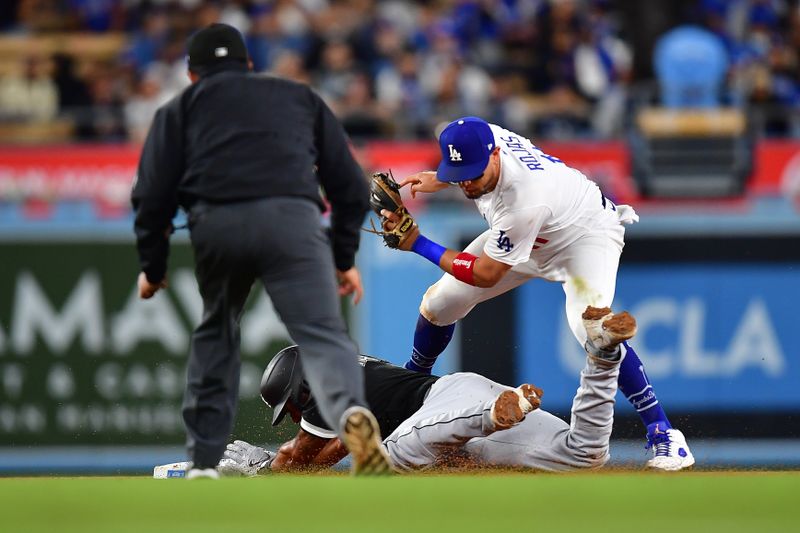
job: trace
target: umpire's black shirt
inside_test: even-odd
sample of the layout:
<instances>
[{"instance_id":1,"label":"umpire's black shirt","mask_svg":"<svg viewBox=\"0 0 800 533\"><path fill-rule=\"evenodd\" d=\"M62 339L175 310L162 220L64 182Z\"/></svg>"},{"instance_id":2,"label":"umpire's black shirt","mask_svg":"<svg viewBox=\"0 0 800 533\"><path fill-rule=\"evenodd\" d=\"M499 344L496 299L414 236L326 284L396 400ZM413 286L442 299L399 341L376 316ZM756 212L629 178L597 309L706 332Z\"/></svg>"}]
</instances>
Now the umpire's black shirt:
<instances>
[{"instance_id":1,"label":"umpire's black shirt","mask_svg":"<svg viewBox=\"0 0 800 533\"><path fill-rule=\"evenodd\" d=\"M338 270L346 270L353 266L359 239L359 229L368 210L368 188L361 169L352 157L343 128L326 105L308 86L277 78L248 72L244 65L232 64L200 79L157 111L144 145L132 194L138 250L142 269L151 283L157 283L165 277L169 243L170 224L179 204L187 210L197 203L229 203L276 196L304 196L324 209L319 189L321 185L332 207L331 226L335 264Z\"/></svg>"}]
</instances>

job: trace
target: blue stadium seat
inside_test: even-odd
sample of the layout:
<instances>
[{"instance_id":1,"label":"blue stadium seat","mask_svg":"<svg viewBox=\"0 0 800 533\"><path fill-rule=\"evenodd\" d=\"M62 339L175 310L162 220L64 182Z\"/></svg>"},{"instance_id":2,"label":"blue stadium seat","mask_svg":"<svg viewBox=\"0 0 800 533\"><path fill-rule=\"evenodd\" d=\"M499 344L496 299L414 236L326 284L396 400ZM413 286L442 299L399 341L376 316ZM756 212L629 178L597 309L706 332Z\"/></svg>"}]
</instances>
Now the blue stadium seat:
<instances>
[{"instance_id":1,"label":"blue stadium seat","mask_svg":"<svg viewBox=\"0 0 800 533\"><path fill-rule=\"evenodd\" d=\"M662 105L668 108L713 108L719 106L721 89L729 64L729 58L721 39L712 33L699 27L691 26L681 26L665 34L657 43L654 56L654 64L661 92Z\"/></svg>"}]
</instances>

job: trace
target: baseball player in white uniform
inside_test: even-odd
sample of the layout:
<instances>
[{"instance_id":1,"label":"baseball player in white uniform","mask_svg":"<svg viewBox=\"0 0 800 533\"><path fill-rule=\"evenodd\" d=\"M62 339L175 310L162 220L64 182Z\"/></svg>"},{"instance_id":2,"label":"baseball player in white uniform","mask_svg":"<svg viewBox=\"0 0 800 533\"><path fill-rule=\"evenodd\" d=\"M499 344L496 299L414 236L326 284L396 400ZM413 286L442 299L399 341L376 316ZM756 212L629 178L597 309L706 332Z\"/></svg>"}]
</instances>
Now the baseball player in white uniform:
<instances>
[{"instance_id":1,"label":"baseball player in white uniform","mask_svg":"<svg viewBox=\"0 0 800 533\"><path fill-rule=\"evenodd\" d=\"M421 302L412 355L405 368L427 373L451 339L456 322L468 314L475 305L512 289L536 277L561 283L566 297L566 315L570 327L580 346L585 346L588 337L580 315L587 306L610 307L614 296L619 258L624 245L624 225L639 221L635 211L628 205L616 205L602 194L598 186L581 173L542 151L522 136L476 117L465 117L448 124L439 137L442 160L437 170L415 174L400 182L400 186L410 186L411 195L421 192L432 193L452 185L459 186L467 198L471 198L490 227L462 252L447 249L423 236L416 227L399 248L424 256L447 273L427 290ZM620 369L619 388L637 410L647 428L648 447L653 451L648 467L667 470L678 470L692 465L694 460L682 433L672 427L653 390L640 359L626 342L621 347L626 353ZM383 210L384 228L390 230L399 219L394 213Z\"/></svg>"},{"instance_id":2,"label":"baseball player in white uniform","mask_svg":"<svg viewBox=\"0 0 800 533\"><path fill-rule=\"evenodd\" d=\"M589 334L586 364L580 376L580 385L574 398L570 424L539 408L543 391L528 383L512 389L475 373L457 373L439 377L413 371L367 356L361 357L367 399L384 433L389 436L382 443L394 463L401 470L414 470L452 462L470 467L493 466L521 467L550 471L567 471L602 467L608 460L618 374L623 351L618 348L620 342L636 334L635 320L627 313L611 314L608 309L589 308L583 315ZM218 469L225 473L252 475L334 465L348 453L338 440L336 432L326 425L304 379L297 347L289 347L275 356L264 373L261 384L262 399L273 408L273 424L278 424L287 413L300 425L297 435L274 452L239 440L229 444Z\"/></svg>"}]
</instances>

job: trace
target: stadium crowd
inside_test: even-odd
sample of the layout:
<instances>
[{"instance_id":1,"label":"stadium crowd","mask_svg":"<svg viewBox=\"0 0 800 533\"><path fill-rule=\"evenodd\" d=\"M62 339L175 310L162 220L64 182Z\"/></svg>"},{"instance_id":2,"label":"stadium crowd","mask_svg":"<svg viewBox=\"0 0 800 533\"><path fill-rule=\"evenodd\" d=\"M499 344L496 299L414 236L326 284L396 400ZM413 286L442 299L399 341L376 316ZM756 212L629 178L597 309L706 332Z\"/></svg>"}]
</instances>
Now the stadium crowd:
<instances>
[{"instance_id":1,"label":"stadium crowd","mask_svg":"<svg viewBox=\"0 0 800 533\"><path fill-rule=\"evenodd\" d=\"M245 35L255 69L311 84L323 96L356 141L371 138L430 138L435 125L460 115L478 115L516 130L547 138L608 138L623 133L633 84L653 75L652 71L634 72L635 29L630 18L620 16L620 2L612 0L239 0L5 0L0 8L0 118L3 124L68 122L71 139L98 141L142 141L155 109L187 85L184 42L193 31L215 21L230 23ZM704 26L722 38L731 59L727 87L730 103L800 108L800 0L699 0L690 4L683 20ZM767 133L800 136L800 129L783 113L777 113ZM8 43L27 41L22 50ZM92 51L102 39L103 53Z\"/></svg>"}]
</instances>

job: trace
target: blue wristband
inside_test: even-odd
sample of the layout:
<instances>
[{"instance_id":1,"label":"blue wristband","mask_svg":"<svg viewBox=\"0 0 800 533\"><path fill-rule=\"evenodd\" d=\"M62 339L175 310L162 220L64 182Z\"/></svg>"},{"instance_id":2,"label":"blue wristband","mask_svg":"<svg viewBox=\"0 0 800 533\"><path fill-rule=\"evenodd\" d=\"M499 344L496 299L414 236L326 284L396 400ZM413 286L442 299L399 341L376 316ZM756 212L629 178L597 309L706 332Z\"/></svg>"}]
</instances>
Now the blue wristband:
<instances>
[{"instance_id":1,"label":"blue wristband","mask_svg":"<svg viewBox=\"0 0 800 533\"><path fill-rule=\"evenodd\" d=\"M446 249L446 248L428 239L420 234L412 246L412 251L426 258L438 267L440 260Z\"/></svg>"}]
</instances>

